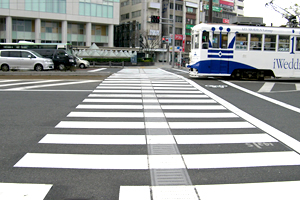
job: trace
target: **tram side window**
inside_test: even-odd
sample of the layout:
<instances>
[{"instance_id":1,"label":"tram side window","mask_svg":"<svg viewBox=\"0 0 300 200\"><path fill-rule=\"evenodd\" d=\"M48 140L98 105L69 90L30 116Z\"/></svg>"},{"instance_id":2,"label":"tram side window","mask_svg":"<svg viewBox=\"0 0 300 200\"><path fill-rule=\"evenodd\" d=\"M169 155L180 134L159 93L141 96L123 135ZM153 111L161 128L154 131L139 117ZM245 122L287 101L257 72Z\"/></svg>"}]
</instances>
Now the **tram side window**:
<instances>
[{"instance_id":1,"label":"tram side window","mask_svg":"<svg viewBox=\"0 0 300 200\"><path fill-rule=\"evenodd\" d=\"M296 51L300 51L300 35L298 38L297 36L296 43Z\"/></svg>"},{"instance_id":2,"label":"tram side window","mask_svg":"<svg viewBox=\"0 0 300 200\"><path fill-rule=\"evenodd\" d=\"M290 40L290 36L279 35L278 51L289 52Z\"/></svg>"},{"instance_id":3,"label":"tram side window","mask_svg":"<svg viewBox=\"0 0 300 200\"><path fill-rule=\"evenodd\" d=\"M261 50L262 44L262 35L260 34L251 34L250 41L250 50Z\"/></svg>"},{"instance_id":4,"label":"tram side window","mask_svg":"<svg viewBox=\"0 0 300 200\"><path fill-rule=\"evenodd\" d=\"M195 49L198 49L199 47L199 41L200 37L199 39L199 34L196 34L195 37Z\"/></svg>"},{"instance_id":5,"label":"tram side window","mask_svg":"<svg viewBox=\"0 0 300 200\"><path fill-rule=\"evenodd\" d=\"M209 32L205 31L203 31L202 38L202 49L208 49L209 47Z\"/></svg>"},{"instance_id":6,"label":"tram side window","mask_svg":"<svg viewBox=\"0 0 300 200\"><path fill-rule=\"evenodd\" d=\"M248 42L248 34L242 34L238 33L237 35L236 33L236 45L235 43L236 47L234 47L238 50L247 50Z\"/></svg>"},{"instance_id":7,"label":"tram side window","mask_svg":"<svg viewBox=\"0 0 300 200\"><path fill-rule=\"evenodd\" d=\"M265 39L264 48L265 51L275 51L276 49L276 35L265 35Z\"/></svg>"}]
</instances>

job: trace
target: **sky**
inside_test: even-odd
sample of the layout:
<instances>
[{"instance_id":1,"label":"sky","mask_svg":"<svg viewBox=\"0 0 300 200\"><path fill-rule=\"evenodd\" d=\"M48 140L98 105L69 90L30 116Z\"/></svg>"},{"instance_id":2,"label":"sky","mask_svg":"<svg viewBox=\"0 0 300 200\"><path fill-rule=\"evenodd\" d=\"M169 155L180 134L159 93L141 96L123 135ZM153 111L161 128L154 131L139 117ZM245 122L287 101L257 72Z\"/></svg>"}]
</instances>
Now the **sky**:
<instances>
[{"instance_id":1,"label":"sky","mask_svg":"<svg viewBox=\"0 0 300 200\"><path fill-rule=\"evenodd\" d=\"M265 4L270 2L272 0L244 0L244 16L247 17L263 17L263 20L266 25L266 26L270 26L272 22L274 26L278 26L286 24L287 20L283 18L281 14L277 12L271 7L265 7ZM274 0L273 3L283 8L288 8L288 7L293 5L297 2L299 6L299 0Z\"/></svg>"}]
</instances>

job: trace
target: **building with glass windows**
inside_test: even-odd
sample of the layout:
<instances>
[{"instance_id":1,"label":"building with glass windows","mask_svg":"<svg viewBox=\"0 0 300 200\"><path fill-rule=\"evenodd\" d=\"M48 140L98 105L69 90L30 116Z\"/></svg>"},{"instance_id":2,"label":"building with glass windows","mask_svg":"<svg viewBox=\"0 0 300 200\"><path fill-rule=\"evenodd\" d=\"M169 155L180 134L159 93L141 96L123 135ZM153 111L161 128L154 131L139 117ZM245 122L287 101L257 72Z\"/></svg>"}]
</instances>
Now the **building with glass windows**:
<instances>
[{"instance_id":1,"label":"building with glass windows","mask_svg":"<svg viewBox=\"0 0 300 200\"><path fill-rule=\"evenodd\" d=\"M120 0L120 24L122 24L120 38L127 32L127 38L132 39L128 43L120 41L118 44L128 46L133 46L132 42L137 43L136 37L134 38L130 38L131 31L130 27L136 27L131 25L136 24L141 34L148 34L149 40L153 40L153 36L158 36L162 39L168 38L168 40L163 43L162 47L168 51L171 51L170 46L170 38L173 33L173 29L172 26L165 23L172 23L175 19L175 51L189 53L191 46L190 44L191 40L191 30L193 26L202 22L207 24L209 12L209 0L176 0L174 5L174 0ZM244 0L213 0L212 23L229 23L229 21L232 17L244 15ZM151 22L151 16L160 16L164 23L155 23ZM157 55L157 60L164 60L161 55ZM175 8L175 16L173 16L173 11ZM125 29L129 26L129 31ZM164 20L169 19L171 20Z\"/></svg>"},{"instance_id":2,"label":"building with glass windows","mask_svg":"<svg viewBox=\"0 0 300 200\"><path fill-rule=\"evenodd\" d=\"M0 0L0 42L7 42L30 41L38 43L70 43L74 46L90 46L93 42L99 46L113 47L113 43L114 25L119 24L119 13L120 5L119 0Z\"/></svg>"}]
</instances>

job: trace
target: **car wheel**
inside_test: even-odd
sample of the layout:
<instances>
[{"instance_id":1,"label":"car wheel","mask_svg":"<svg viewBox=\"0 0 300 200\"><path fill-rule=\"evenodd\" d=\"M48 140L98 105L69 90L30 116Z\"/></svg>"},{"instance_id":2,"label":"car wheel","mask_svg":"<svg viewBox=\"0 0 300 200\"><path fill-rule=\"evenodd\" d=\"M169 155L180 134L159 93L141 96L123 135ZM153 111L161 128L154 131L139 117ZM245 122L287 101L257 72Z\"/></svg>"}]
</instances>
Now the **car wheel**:
<instances>
[{"instance_id":1,"label":"car wheel","mask_svg":"<svg viewBox=\"0 0 300 200\"><path fill-rule=\"evenodd\" d=\"M84 69L85 67L85 66L82 62L79 66L79 68Z\"/></svg>"},{"instance_id":2,"label":"car wheel","mask_svg":"<svg viewBox=\"0 0 300 200\"><path fill-rule=\"evenodd\" d=\"M1 70L4 71L9 71L9 66L5 64L3 66L2 64Z\"/></svg>"},{"instance_id":3,"label":"car wheel","mask_svg":"<svg viewBox=\"0 0 300 200\"><path fill-rule=\"evenodd\" d=\"M35 66L35 70L38 71L42 71L43 70L43 66L39 64Z\"/></svg>"},{"instance_id":4,"label":"car wheel","mask_svg":"<svg viewBox=\"0 0 300 200\"><path fill-rule=\"evenodd\" d=\"M62 71L65 70L66 70L66 68L64 64L59 64L58 67L58 69Z\"/></svg>"}]
</instances>

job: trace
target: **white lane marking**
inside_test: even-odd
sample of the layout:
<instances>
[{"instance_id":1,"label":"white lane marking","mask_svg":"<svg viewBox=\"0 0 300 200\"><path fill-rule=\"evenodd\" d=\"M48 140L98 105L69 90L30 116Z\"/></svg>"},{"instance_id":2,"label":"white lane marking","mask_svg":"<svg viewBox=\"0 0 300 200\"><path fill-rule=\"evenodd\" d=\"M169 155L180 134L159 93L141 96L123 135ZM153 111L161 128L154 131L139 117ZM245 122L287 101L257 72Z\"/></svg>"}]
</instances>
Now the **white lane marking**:
<instances>
[{"instance_id":1,"label":"white lane marking","mask_svg":"<svg viewBox=\"0 0 300 200\"><path fill-rule=\"evenodd\" d=\"M132 170L136 169L140 170L144 170L148 169L148 162L147 155L106 155L84 154L58 154L36 153L27 153L24 157L19 160L13 167L21 167L44 168L59 168L82 169L125 169Z\"/></svg>"},{"instance_id":2,"label":"white lane marking","mask_svg":"<svg viewBox=\"0 0 300 200\"><path fill-rule=\"evenodd\" d=\"M147 143L148 144L176 144L176 142L173 136L174 135L146 135Z\"/></svg>"},{"instance_id":3,"label":"white lane marking","mask_svg":"<svg viewBox=\"0 0 300 200\"><path fill-rule=\"evenodd\" d=\"M165 110L171 109L172 110L226 110L226 108L221 105L161 105L161 108ZM145 109L150 109L153 107L150 105L144 105ZM156 109L154 106L153 109Z\"/></svg>"},{"instance_id":4,"label":"white lane marking","mask_svg":"<svg viewBox=\"0 0 300 200\"><path fill-rule=\"evenodd\" d=\"M22 92L26 91L27 92L93 92L93 90L49 90L51 89L47 90L16 90L4 89L0 89L0 91L13 92Z\"/></svg>"},{"instance_id":5,"label":"white lane marking","mask_svg":"<svg viewBox=\"0 0 300 200\"><path fill-rule=\"evenodd\" d=\"M6 87L11 86L22 85L37 84L44 83L55 82L62 81L60 80L45 80L43 81L39 81L23 82L16 83L4 84L0 85L0 87Z\"/></svg>"},{"instance_id":6,"label":"white lane marking","mask_svg":"<svg viewBox=\"0 0 300 200\"><path fill-rule=\"evenodd\" d=\"M226 184L220 184L181 186L120 186L119 200L151 200L149 199L158 200L176 199L189 200L198 200L198 198L192 198L196 195L195 188L201 200L246 200L253 200L253 195L248 195L250 190L251 194L256 194L255 197L256 200L268 200L266 199L279 200L285 199L292 200L299 200L299 195L300 181L283 181L279 182L268 182L248 183Z\"/></svg>"},{"instance_id":7,"label":"white lane marking","mask_svg":"<svg viewBox=\"0 0 300 200\"><path fill-rule=\"evenodd\" d=\"M185 73L190 73L188 71L176 69L171 69L173 70Z\"/></svg>"},{"instance_id":8,"label":"white lane marking","mask_svg":"<svg viewBox=\"0 0 300 200\"><path fill-rule=\"evenodd\" d=\"M258 143L269 142L267 143L275 142L279 142L273 138L266 134L239 134L205 135L174 135L176 136L168 135L110 135L99 135L59 134L48 134L38 142L40 143L63 144L85 144L108 145L135 145L158 144L217 144Z\"/></svg>"},{"instance_id":9,"label":"white lane marking","mask_svg":"<svg viewBox=\"0 0 300 200\"><path fill-rule=\"evenodd\" d=\"M16 80L10 79L8 80L0 80L0 83L11 82L22 81L20 80Z\"/></svg>"},{"instance_id":10,"label":"white lane marking","mask_svg":"<svg viewBox=\"0 0 300 200\"><path fill-rule=\"evenodd\" d=\"M112 87L108 86L103 86L101 85L96 88L98 89L135 89L152 90L152 89L159 90L195 90L195 88L193 87L180 87L176 86L170 87L153 87L137 86L110 86Z\"/></svg>"},{"instance_id":11,"label":"white lane marking","mask_svg":"<svg viewBox=\"0 0 300 200\"><path fill-rule=\"evenodd\" d=\"M97 129L144 129L145 127L144 122L108 122L104 121L100 122L90 121L86 122L80 121L62 121L56 125L55 128L78 128Z\"/></svg>"},{"instance_id":12,"label":"white lane marking","mask_svg":"<svg viewBox=\"0 0 300 200\"><path fill-rule=\"evenodd\" d=\"M188 106L182 105L143 105L145 106L141 105L90 105L80 104L75 108L82 109L152 109L177 110L226 110L226 108L220 105L186 105Z\"/></svg>"},{"instance_id":13,"label":"white lane marking","mask_svg":"<svg viewBox=\"0 0 300 200\"><path fill-rule=\"evenodd\" d=\"M191 185L189 186L153 186L151 187L152 191L152 196L153 200L199 200L199 199L196 193L195 188L195 187Z\"/></svg>"},{"instance_id":14,"label":"white lane marking","mask_svg":"<svg viewBox=\"0 0 300 200\"><path fill-rule=\"evenodd\" d=\"M116 118L143 118L145 114L145 117L157 117L176 118L238 118L238 116L233 113L172 113L164 112L166 113L156 112L144 112L146 113L140 112L72 112L66 117L88 117L109 118L109 117Z\"/></svg>"},{"instance_id":15,"label":"white lane marking","mask_svg":"<svg viewBox=\"0 0 300 200\"><path fill-rule=\"evenodd\" d=\"M300 181L285 181L283 182L271 182L249 183L227 184L198 185L196 185L196 188L201 200L221 200L219 199L226 200L254 200L252 199L261 200L280 200L284 199L293 200L299 200L299 195ZM250 193L256 195L247 195Z\"/></svg>"},{"instance_id":16,"label":"white lane marking","mask_svg":"<svg viewBox=\"0 0 300 200\"><path fill-rule=\"evenodd\" d=\"M105 83L101 83L100 86L138 86L145 87L143 86L148 87L161 87L159 86L166 87L192 87L188 84L183 84L185 83L177 84L149 84L151 83L147 84L117 84Z\"/></svg>"},{"instance_id":17,"label":"white lane marking","mask_svg":"<svg viewBox=\"0 0 300 200\"><path fill-rule=\"evenodd\" d=\"M39 141L39 143L43 143L62 144L88 144L107 145L146 145L146 140L145 135L86 135L60 134L47 134L46 136Z\"/></svg>"},{"instance_id":18,"label":"white lane marking","mask_svg":"<svg viewBox=\"0 0 300 200\"><path fill-rule=\"evenodd\" d=\"M200 169L231 168L254 167L277 166L283 166L300 165L300 155L293 151L285 151L283 152L266 152L244 153L210 154L188 154L182 155L184 159L186 165L188 169Z\"/></svg>"},{"instance_id":19,"label":"white lane marking","mask_svg":"<svg viewBox=\"0 0 300 200\"><path fill-rule=\"evenodd\" d=\"M278 105L291 110L296 112L300 113L300 108L295 107L285 103L279 101L265 96L252 91L239 86L227 81L221 81L224 82L226 84L227 84L235 88L250 94L257 97L265 100Z\"/></svg>"},{"instance_id":20,"label":"white lane marking","mask_svg":"<svg viewBox=\"0 0 300 200\"><path fill-rule=\"evenodd\" d=\"M164 103L216 103L214 100L210 99L192 99L194 100L188 99L161 99L157 101L156 99L143 99L145 100L139 99L100 99L92 98L90 99L84 99L83 102L97 102L101 103L105 102L106 103L110 102L115 103L115 102L124 103L157 103L155 102Z\"/></svg>"},{"instance_id":21,"label":"white lane marking","mask_svg":"<svg viewBox=\"0 0 300 200\"><path fill-rule=\"evenodd\" d=\"M99 129L135 129L154 128L152 129L158 128L169 129L167 128L176 129L211 129L232 128L256 128L247 122L168 122L170 123L164 122L117 122L95 121L86 121L88 122L80 121L62 121L57 124L55 128L76 128Z\"/></svg>"},{"instance_id":22,"label":"white lane marking","mask_svg":"<svg viewBox=\"0 0 300 200\"><path fill-rule=\"evenodd\" d=\"M159 101L158 99L159 103L216 103L216 101L211 99L159 99ZM149 100L145 100L143 101L147 103L148 101Z\"/></svg>"},{"instance_id":23,"label":"white lane marking","mask_svg":"<svg viewBox=\"0 0 300 200\"><path fill-rule=\"evenodd\" d=\"M140 98L143 96L140 94L89 94L88 98L89 97L123 97L121 98L126 97L136 98Z\"/></svg>"},{"instance_id":24,"label":"white lane marking","mask_svg":"<svg viewBox=\"0 0 300 200\"><path fill-rule=\"evenodd\" d=\"M150 189L150 187L148 186L121 186L120 189L119 196L119 200L151 200Z\"/></svg>"},{"instance_id":25,"label":"white lane marking","mask_svg":"<svg viewBox=\"0 0 300 200\"><path fill-rule=\"evenodd\" d=\"M171 129L218 129L233 128L237 128L235 129L242 128L254 128L256 127L247 122L169 122L169 125Z\"/></svg>"},{"instance_id":26,"label":"white lane marking","mask_svg":"<svg viewBox=\"0 0 300 200\"><path fill-rule=\"evenodd\" d=\"M168 113L166 112L164 113L166 118L238 118L238 116L236 114L232 113Z\"/></svg>"},{"instance_id":27,"label":"white lane marking","mask_svg":"<svg viewBox=\"0 0 300 200\"><path fill-rule=\"evenodd\" d=\"M143 105L86 105L80 104L75 108L80 109L143 109Z\"/></svg>"},{"instance_id":28,"label":"white lane marking","mask_svg":"<svg viewBox=\"0 0 300 200\"><path fill-rule=\"evenodd\" d=\"M182 169L186 168L186 167L181 155L177 154L179 155L148 155L149 164L149 168L152 169Z\"/></svg>"},{"instance_id":29,"label":"white lane marking","mask_svg":"<svg viewBox=\"0 0 300 200\"><path fill-rule=\"evenodd\" d=\"M9 90L23 90L35 88L48 87L52 87L66 85L71 85L80 84L94 82L99 82L99 80L86 80L84 81L68 82L54 84L38 85L23 87L8 89Z\"/></svg>"},{"instance_id":30,"label":"white lane marking","mask_svg":"<svg viewBox=\"0 0 300 200\"><path fill-rule=\"evenodd\" d=\"M159 98L208 98L208 96L206 95L201 94L197 95L187 94L189 95L180 94L176 95L178 94L157 94L156 96Z\"/></svg>"},{"instance_id":31,"label":"white lane marking","mask_svg":"<svg viewBox=\"0 0 300 200\"><path fill-rule=\"evenodd\" d=\"M104 90L98 89L97 89L92 92L97 93L142 93L142 91L141 89L133 90L108 90L102 89ZM155 90L155 93L162 93L164 94L169 93L173 93L180 94L178 93L185 94L203 93L197 90L193 91L180 91L173 89L175 90L167 90L169 91L161 90ZM152 90L143 90L143 93L154 93L154 91Z\"/></svg>"},{"instance_id":32,"label":"white lane marking","mask_svg":"<svg viewBox=\"0 0 300 200\"><path fill-rule=\"evenodd\" d=\"M88 72L96 72L101 71L106 69L108 68L102 68L100 69L88 70Z\"/></svg>"},{"instance_id":33,"label":"white lane marking","mask_svg":"<svg viewBox=\"0 0 300 200\"><path fill-rule=\"evenodd\" d=\"M296 90L300 90L300 84L295 84Z\"/></svg>"},{"instance_id":34,"label":"white lane marking","mask_svg":"<svg viewBox=\"0 0 300 200\"><path fill-rule=\"evenodd\" d=\"M51 184L42 184L22 183L0 183L0 199L5 200L43 200L46 196L52 186Z\"/></svg>"},{"instance_id":35,"label":"white lane marking","mask_svg":"<svg viewBox=\"0 0 300 200\"><path fill-rule=\"evenodd\" d=\"M67 117L89 117L106 118L142 118L144 117L144 113L142 112L72 112L68 114Z\"/></svg>"},{"instance_id":36,"label":"white lane marking","mask_svg":"<svg viewBox=\"0 0 300 200\"><path fill-rule=\"evenodd\" d=\"M117 103L115 102L124 103L141 103L143 102L142 99L97 99L93 98L91 99L84 99L83 102L96 102L103 103L101 102L109 103L107 102Z\"/></svg>"},{"instance_id":37,"label":"white lane marking","mask_svg":"<svg viewBox=\"0 0 300 200\"><path fill-rule=\"evenodd\" d=\"M259 94L261 92L270 92L274 86L275 84L276 83L266 82L265 82L263 86L258 90Z\"/></svg>"},{"instance_id":38,"label":"white lane marking","mask_svg":"<svg viewBox=\"0 0 300 200\"><path fill-rule=\"evenodd\" d=\"M267 143L278 142L277 140L267 134L261 133L259 134L229 134L199 135L174 135L174 136L176 140L177 144L221 144L252 143Z\"/></svg>"},{"instance_id":39,"label":"white lane marking","mask_svg":"<svg viewBox=\"0 0 300 200\"><path fill-rule=\"evenodd\" d=\"M300 153L300 142L284 133L267 124L256 118L241 110L235 106L216 95L202 87L197 84L191 80L187 79L184 77L177 75L175 76L180 77L184 80L185 80L211 98L215 100L222 105L226 107L226 108L239 116L270 135L288 146L297 152ZM226 84L241 90L245 90L245 92L252 94L261 98L263 97L267 98L267 97L243 88L231 83L226 81L221 81ZM274 100L269 98L269 99L273 101ZM300 113L300 109L296 108L297 109L298 109Z\"/></svg>"}]
</instances>

